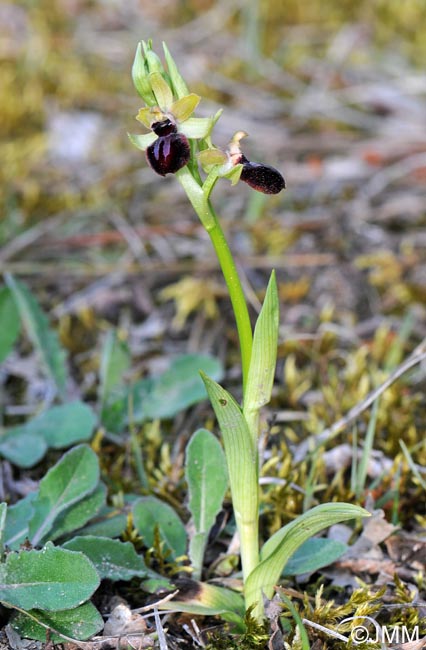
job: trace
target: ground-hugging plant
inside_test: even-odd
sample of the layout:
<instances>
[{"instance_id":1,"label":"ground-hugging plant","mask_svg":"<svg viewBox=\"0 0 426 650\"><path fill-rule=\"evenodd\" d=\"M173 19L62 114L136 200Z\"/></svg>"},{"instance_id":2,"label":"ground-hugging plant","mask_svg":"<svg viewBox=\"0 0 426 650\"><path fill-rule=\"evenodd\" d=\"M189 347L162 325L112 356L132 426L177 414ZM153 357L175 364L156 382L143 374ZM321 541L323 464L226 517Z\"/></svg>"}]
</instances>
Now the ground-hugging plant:
<instances>
[{"instance_id":1,"label":"ground-hugging plant","mask_svg":"<svg viewBox=\"0 0 426 650\"><path fill-rule=\"evenodd\" d=\"M211 240L222 270L233 308L241 350L243 389L242 406L222 387L206 375L202 376L222 433L235 519L240 541L245 607L260 621L263 616L263 596L270 598L288 560L300 545L321 530L335 523L369 514L365 510L352 504L340 503L321 504L308 511L273 535L259 551L259 487L258 483L259 465L258 444L260 411L270 400L275 371L278 335L278 299L275 273L271 275L264 302L253 333L245 298L233 258L211 200L211 193L219 178L228 178L234 186L241 179L256 190L274 195L285 188L284 179L276 169L267 165L248 161L240 150L240 141L246 134L240 130L232 138L225 153L212 144L212 130L221 112L209 118L191 117L201 98L190 93L167 47L163 44L166 67L152 48L152 43L142 41L138 46L132 70L134 85L145 104L136 117L149 131L143 135L128 135L135 146L146 152L147 161L154 171L163 176L170 172L175 174ZM192 611L219 612L226 610L223 590L215 594L212 585L204 585L191 603L175 603L174 607ZM190 548L195 574L199 578L204 536L200 535ZM199 517L197 534L206 533Z\"/></svg>"}]
</instances>

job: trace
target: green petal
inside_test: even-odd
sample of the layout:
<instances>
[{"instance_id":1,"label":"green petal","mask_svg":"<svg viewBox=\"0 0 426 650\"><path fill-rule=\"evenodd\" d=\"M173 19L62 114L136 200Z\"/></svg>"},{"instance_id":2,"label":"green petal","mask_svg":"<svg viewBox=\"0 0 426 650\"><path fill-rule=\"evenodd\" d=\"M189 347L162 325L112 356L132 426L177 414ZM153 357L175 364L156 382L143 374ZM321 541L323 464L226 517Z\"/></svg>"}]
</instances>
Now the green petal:
<instances>
[{"instance_id":1,"label":"green petal","mask_svg":"<svg viewBox=\"0 0 426 650\"><path fill-rule=\"evenodd\" d=\"M242 164L238 164L232 168L224 173L219 175L225 178L226 178L231 181L231 185L233 186L237 184L239 182L243 166Z\"/></svg>"},{"instance_id":2,"label":"green petal","mask_svg":"<svg viewBox=\"0 0 426 650\"><path fill-rule=\"evenodd\" d=\"M200 152L198 156L200 162L203 168L207 168L216 165L221 165L227 162L227 157L225 153L221 150L217 148L210 149L206 149Z\"/></svg>"},{"instance_id":3,"label":"green petal","mask_svg":"<svg viewBox=\"0 0 426 650\"><path fill-rule=\"evenodd\" d=\"M170 111L175 118L179 122L183 122L187 120L192 114L198 105L202 97L192 93L174 102L170 108Z\"/></svg>"},{"instance_id":4,"label":"green petal","mask_svg":"<svg viewBox=\"0 0 426 650\"><path fill-rule=\"evenodd\" d=\"M189 118L183 123L179 127L179 132L185 135L189 138L197 139L201 139L207 137L211 130L213 125L213 118Z\"/></svg>"},{"instance_id":5,"label":"green petal","mask_svg":"<svg viewBox=\"0 0 426 650\"><path fill-rule=\"evenodd\" d=\"M153 123L165 119L165 116L158 107L145 107L140 109L136 117L136 119L149 129Z\"/></svg>"},{"instance_id":6,"label":"green petal","mask_svg":"<svg viewBox=\"0 0 426 650\"><path fill-rule=\"evenodd\" d=\"M159 137L154 133L153 132L146 134L127 134L130 140L134 146L143 151L144 151Z\"/></svg>"},{"instance_id":7,"label":"green petal","mask_svg":"<svg viewBox=\"0 0 426 650\"><path fill-rule=\"evenodd\" d=\"M168 110L168 109L173 102L173 96L172 92L170 88L162 76L159 72L154 72L149 74L149 78L152 90L156 98L159 107L164 110Z\"/></svg>"}]
</instances>

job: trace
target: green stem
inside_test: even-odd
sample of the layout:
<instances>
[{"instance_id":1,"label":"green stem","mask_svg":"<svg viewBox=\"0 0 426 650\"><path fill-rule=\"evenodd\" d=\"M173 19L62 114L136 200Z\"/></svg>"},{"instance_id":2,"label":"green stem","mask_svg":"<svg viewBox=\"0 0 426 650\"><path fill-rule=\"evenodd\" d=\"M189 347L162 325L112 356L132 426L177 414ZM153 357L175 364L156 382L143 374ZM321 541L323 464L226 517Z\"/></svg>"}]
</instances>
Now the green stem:
<instances>
[{"instance_id":1,"label":"green stem","mask_svg":"<svg viewBox=\"0 0 426 650\"><path fill-rule=\"evenodd\" d=\"M209 235L216 253L228 290L236 322L241 352L243 383L243 392L246 387L252 348L252 330L246 301L233 257L218 219L202 188L194 178L186 166L175 174L183 187L193 207Z\"/></svg>"}]
</instances>

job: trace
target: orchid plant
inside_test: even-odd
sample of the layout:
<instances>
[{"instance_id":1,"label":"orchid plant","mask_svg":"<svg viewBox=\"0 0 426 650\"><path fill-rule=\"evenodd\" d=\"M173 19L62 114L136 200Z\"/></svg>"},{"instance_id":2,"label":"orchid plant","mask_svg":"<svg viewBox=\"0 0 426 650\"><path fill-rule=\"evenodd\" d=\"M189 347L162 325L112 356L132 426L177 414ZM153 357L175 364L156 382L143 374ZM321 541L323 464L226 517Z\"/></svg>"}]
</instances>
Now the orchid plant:
<instances>
[{"instance_id":1,"label":"orchid plant","mask_svg":"<svg viewBox=\"0 0 426 650\"><path fill-rule=\"evenodd\" d=\"M259 458L258 445L261 409L270 401L275 371L279 324L279 307L275 272L271 275L263 305L253 332L246 300L232 254L211 201L212 190L219 179L226 178L234 185L241 180L256 190L268 194L277 194L286 187L281 172L268 165L249 161L241 151L240 142L247 134L240 130L233 136L226 151L216 148L212 141L212 131L222 111L208 118L192 117L200 101L200 96L190 93L167 47L164 43L165 67L152 48L152 42L142 42L138 45L132 70L133 82L144 103L136 118L147 129L147 133L129 135L131 142L146 153L147 162L155 172L163 176L169 173L175 174L211 240L226 282L235 317L241 352L243 396L242 406L222 387L206 375L202 376L222 434L236 524L240 540L244 606L261 622L264 614L264 597L270 598L288 560L303 542L332 524L357 517L368 516L368 512L355 505L343 503L321 504L304 513L278 531L259 548ZM203 582L195 598L165 603L164 608L201 613L219 613L233 621L241 613L241 595Z\"/></svg>"}]
</instances>

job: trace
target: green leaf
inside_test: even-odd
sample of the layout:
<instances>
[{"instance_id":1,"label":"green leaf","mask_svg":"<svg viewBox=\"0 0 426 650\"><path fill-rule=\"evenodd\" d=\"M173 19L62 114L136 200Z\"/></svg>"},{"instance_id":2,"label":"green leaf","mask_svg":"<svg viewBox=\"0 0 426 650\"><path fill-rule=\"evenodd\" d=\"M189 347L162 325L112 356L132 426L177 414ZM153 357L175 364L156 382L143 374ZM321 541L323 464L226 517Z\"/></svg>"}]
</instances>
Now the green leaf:
<instances>
[{"instance_id":1,"label":"green leaf","mask_svg":"<svg viewBox=\"0 0 426 650\"><path fill-rule=\"evenodd\" d=\"M347 551L349 547L343 542L325 538L312 538L303 543L290 558L285 567L284 571L284 575L288 576L299 575L316 571L321 568L329 565L333 563Z\"/></svg>"},{"instance_id":2,"label":"green leaf","mask_svg":"<svg viewBox=\"0 0 426 650\"><path fill-rule=\"evenodd\" d=\"M104 537L86 536L78 536L63 544L63 548L84 553L91 561L94 565L101 579L108 579L113 581L124 580L130 580L134 577L146 577L150 572L146 566L142 557L136 553L134 546L129 542L123 542Z\"/></svg>"},{"instance_id":3,"label":"green leaf","mask_svg":"<svg viewBox=\"0 0 426 650\"><path fill-rule=\"evenodd\" d=\"M272 597L274 585L278 583L280 577L289 559L300 546L305 541L327 527L337 523L358 517L365 517L371 514L359 506L343 503L330 503L319 505L301 515L275 533L263 546L261 552L261 561L248 577L245 586L245 598L250 602L258 602L258 607L261 607L262 591L268 599Z\"/></svg>"},{"instance_id":4,"label":"green leaf","mask_svg":"<svg viewBox=\"0 0 426 650\"><path fill-rule=\"evenodd\" d=\"M161 538L165 543L166 548L170 550L173 559L186 553L187 539L186 531L182 522L174 510L167 504L152 496L139 498L132 506L132 510L134 526L143 537L146 547L153 547L155 528L157 527Z\"/></svg>"},{"instance_id":5,"label":"green leaf","mask_svg":"<svg viewBox=\"0 0 426 650\"><path fill-rule=\"evenodd\" d=\"M148 391L148 395L144 401L144 390L141 391L142 400L138 400L138 388L143 386L143 381L136 385L134 392L134 418L139 422L142 414L144 419L158 419L171 418L184 409L206 398L205 390L199 375L200 370L216 378L222 377L223 371L222 366L219 360L206 355L193 354L178 356L163 374L153 379Z\"/></svg>"},{"instance_id":6,"label":"green leaf","mask_svg":"<svg viewBox=\"0 0 426 650\"><path fill-rule=\"evenodd\" d=\"M108 406L110 399L114 400L114 390L123 385L123 376L130 367L131 362L130 353L127 344L119 339L115 331L110 331L107 335L103 348L101 356L100 369L100 384L99 397L101 409L101 419L103 423L106 418L105 424L108 428L108 417L110 413Z\"/></svg>"},{"instance_id":7,"label":"green leaf","mask_svg":"<svg viewBox=\"0 0 426 650\"><path fill-rule=\"evenodd\" d=\"M18 426L8 430L0 439L0 454L5 458L15 465L22 468L28 468L33 466L38 463L45 454L48 447L45 441L41 435L33 434L27 432L25 427Z\"/></svg>"},{"instance_id":8,"label":"green leaf","mask_svg":"<svg viewBox=\"0 0 426 650\"><path fill-rule=\"evenodd\" d=\"M107 487L101 482L92 493L82 499L60 514L55 521L49 533L49 539L53 541L81 528L89 521L95 517L106 503Z\"/></svg>"},{"instance_id":9,"label":"green leaf","mask_svg":"<svg viewBox=\"0 0 426 650\"><path fill-rule=\"evenodd\" d=\"M199 615L220 615L225 620L233 622L241 629L243 628L244 606L242 595L232 590L214 585L188 580L187 586L180 590L179 594L180 598L158 604L161 611L171 611L184 612Z\"/></svg>"},{"instance_id":10,"label":"green leaf","mask_svg":"<svg viewBox=\"0 0 426 650\"><path fill-rule=\"evenodd\" d=\"M5 501L0 504L0 559L2 559L3 554L4 550L5 534L5 528L7 512L7 505Z\"/></svg>"},{"instance_id":11,"label":"green leaf","mask_svg":"<svg viewBox=\"0 0 426 650\"><path fill-rule=\"evenodd\" d=\"M125 531L127 524L127 518L126 514L119 512L116 508L105 506L98 514L95 521L91 522L78 532L82 535L91 535L112 538L118 537Z\"/></svg>"},{"instance_id":12,"label":"green leaf","mask_svg":"<svg viewBox=\"0 0 426 650\"><path fill-rule=\"evenodd\" d=\"M193 518L195 529L195 535L190 539L189 553L194 570L193 577L197 579L200 577L204 552L209 532L215 521L217 515L220 511L228 485L228 479L225 455L219 442L214 435L205 429L199 429L192 436L186 448L185 476L188 485L189 497L189 502L188 506Z\"/></svg>"},{"instance_id":13,"label":"green leaf","mask_svg":"<svg viewBox=\"0 0 426 650\"><path fill-rule=\"evenodd\" d=\"M33 513L32 503L37 496L37 492L33 492L13 505L8 507L6 518L4 536L4 543L9 549L14 550L19 549L20 544L23 543L28 535L28 523Z\"/></svg>"},{"instance_id":14,"label":"green leaf","mask_svg":"<svg viewBox=\"0 0 426 650\"><path fill-rule=\"evenodd\" d=\"M127 134L129 139L134 146L143 151L144 151L159 137L153 132L145 134Z\"/></svg>"},{"instance_id":15,"label":"green leaf","mask_svg":"<svg viewBox=\"0 0 426 650\"><path fill-rule=\"evenodd\" d=\"M104 417L104 423L110 431L119 432L128 424L130 414L132 423L138 424L147 420L172 418L182 410L206 398L205 389L199 375L201 369L216 379L220 379L224 373L220 361L207 355L193 354L180 356L174 359L168 369L161 375L140 380L130 387L122 386L120 391L116 390L111 395ZM129 402L133 408L129 410Z\"/></svg>"},{"instance_id":16,"label":"green leaf","mask_svg":"<svg viewBox=\"0 0 426 650\"><path fill-rule=\"evenodd\" d=\"M50 634L50 640L54 643L59 643L64 640L61 634L66 637L78 640L83 641L88 639L102 630L104 625L102 616L91 602L87 602L77 607L57 612L45 612L37 610L29 610L28 615L20 612L16 613L11 620L11 627L19 633L21 637L28 638L43 642L46 642L46 627L50 630L56 630L59 634L52 632Z\"/></svg>"},{"instance_id":17,"label":"green leaf","mask_svg":"<svg viewBox=\"0 0 426 650\"><path fill-rule=\"evenodd\" d=\"M277 286L274 272L272 272L261 311L257 320L254 332L252 352L244 401L244 415L249 425L252 437L253 444L257 444L258 428L258 416L260 408L268 403L270 399L273 385L276 364L279 320L279 310Z\"/></svg>"},{"instance_id":18,"label":"green leaf","mask_svg":"<svg viewBox=\"0 0 426 650\"><path fill-rule=\"evenodd\" d=\"M32 435L42 435L50 448L58 449L68 447L76 443L90 439L96 424L97 418L93 410L86 404L80 401L74 401L66 404L55 406L43 412L25 424L25 431Z\"/></svg>"},{"instance_id":19,"label":"green leaf","mask_svg":"<svg viewBox=\"0 0 426 650\"><path fill-rule=\"evenodd\" d=\"M26 610L37 609L52 611L58 611L76 607L86 600L90 598L101 582L93 565L85 555L56 547L49 543L40 551L33 550L29 551L13 552L6 557L5 563L0 565L0 601L9 606Z\"/></svg>"},{"instance_id":20,"label":"green leaf","mask_svg":"<svg viewBox=\"0 0 426 650\"><path fill-rule=\"evenodd\" d=\"M14 300L8 287L0 287L0 363L6 358L12 349L20 331L20 322L19 313Z\"/></svg>"},{"instance_id":21,"label":"green leaf","mask_svg":"<svg viewBox=\"0 0 426 650\"><path fill-rule=\"evenodd\" d=\"M202 373L202 377L214 410L219 423L223 438L231 488L234 512L239 530L249 522L257 521L258 505L258 466L257 447L253 444L248 427L240 407L231 395L217 383Z\"/></svg>"},{"instance_id":22,"label":"green leaf","mask_svg":"<svg viewBox=\"0 0 426 650\"><path fill-rule=\"evenodd\" d=\"M72 505L94 491L99 481L99 464L96 454L86 445L80 445L67 452L54 467L49 470L40 483L37 498L33 501L34 514L29 525L29 533L32 544L36 546L43 540L51 529L58 516Z\"/></svg>"},{"instance_id":23,"label":"green leaf","mask_svg":"<svg viewBox=\"0 0 426 650\"><path fill-rule=\"evenodd\" d=\"M67 371L65 363L65 352L60 345L57 335L50 327L46 316L42 310L39 304L28 288L9 274L5 274L5 278L8 286L13 295L16 304L28 335L34 346L40 355L46 370L49 375L55 383L61 397L64 396L67 377Z\"/></svg>"}]
</instances>

